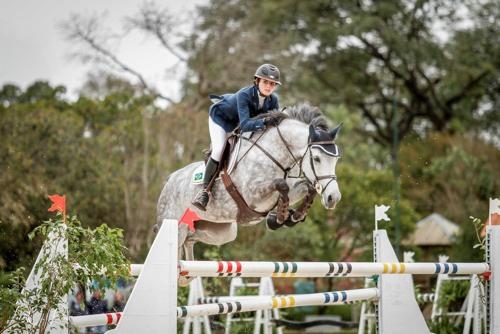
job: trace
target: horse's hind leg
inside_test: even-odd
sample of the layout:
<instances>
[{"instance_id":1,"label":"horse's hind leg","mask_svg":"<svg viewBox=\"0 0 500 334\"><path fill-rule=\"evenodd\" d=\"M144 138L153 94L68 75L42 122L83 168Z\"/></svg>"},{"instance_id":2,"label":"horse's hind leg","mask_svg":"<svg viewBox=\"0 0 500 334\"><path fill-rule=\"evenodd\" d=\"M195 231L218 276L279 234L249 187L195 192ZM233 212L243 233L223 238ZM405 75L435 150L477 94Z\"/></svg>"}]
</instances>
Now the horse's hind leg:
<instances>
[{"instance_id":1,"label":"horse's hind leg","mask_svg":"<svg viewBox=\"0 0 500 334\"><path fill-rule=\"evenodd\" d=\"M189 231L188 229L188 225L184 224L178 224L178 247L181 248L186 243ZM181 253L179 253L179 257L181 260Z\"/></svg>"},{"instance_id":2,"label":"horse's hind leg","mask_svg":"<svg viewBox=\"0 0 500 334\"><path fill-rule=\"evenodd\" d=\"M194 247L195 241L187 239L182 247L184 252L185 258L185 260L189 261L193 261L194 259ZM178 281L178 285L183 287L188 286L190 282L194 279L194 277L184 276L179 276Z\"/></svg>"}]
</instances>

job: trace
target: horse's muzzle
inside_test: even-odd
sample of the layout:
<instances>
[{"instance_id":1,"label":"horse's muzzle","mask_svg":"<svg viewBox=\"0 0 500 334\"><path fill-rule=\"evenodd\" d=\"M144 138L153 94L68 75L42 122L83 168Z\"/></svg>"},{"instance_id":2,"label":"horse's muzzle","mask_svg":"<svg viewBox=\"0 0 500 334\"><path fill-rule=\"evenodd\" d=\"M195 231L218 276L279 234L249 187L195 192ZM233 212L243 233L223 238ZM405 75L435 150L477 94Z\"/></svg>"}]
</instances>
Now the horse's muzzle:
<instances>
[{"instance_id":1,"label":"horse's muzzle","mask_svg":"<svg viewBox=\"0 0 500 334\"><path fill-rule=\"evenodd\" d=\"M325 197L322 198L324 207L327 209L331 210L335 209L335 208L337 204L340 200L341 199L341 195L340 194L336 195L334 194L330 194Z\"/></svg>"}]
</instances>

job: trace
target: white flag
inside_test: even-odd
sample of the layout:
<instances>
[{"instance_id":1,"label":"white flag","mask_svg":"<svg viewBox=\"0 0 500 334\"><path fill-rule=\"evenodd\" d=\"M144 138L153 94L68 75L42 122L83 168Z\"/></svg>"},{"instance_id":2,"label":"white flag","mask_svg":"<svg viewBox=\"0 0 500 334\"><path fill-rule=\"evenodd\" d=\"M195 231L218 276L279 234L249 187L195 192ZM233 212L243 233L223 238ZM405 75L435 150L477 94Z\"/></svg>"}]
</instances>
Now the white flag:
<instances>
[{"instance_id":1,"label":"white flag","mask_svg":"<svg viewBox=\"0 0 500 334\"><path fill-rule=\"evenodd\" d=\"M391 206L379 205L375 205L375 218L376 222L377 222L381 220L390 221L390 219L386 213L390 207Z\"/></svg>"},{"instance_id":2,"label":"white flag","mask_svg":"<svg viewBox=\"0 0 500 334\"><path fill-rule=\"evenodd\" d=\"M500 215L500 199L494 198L490 198L490 207L489 212L490 210L490 215L495 213Z\"/></svg>"}]
</instances>

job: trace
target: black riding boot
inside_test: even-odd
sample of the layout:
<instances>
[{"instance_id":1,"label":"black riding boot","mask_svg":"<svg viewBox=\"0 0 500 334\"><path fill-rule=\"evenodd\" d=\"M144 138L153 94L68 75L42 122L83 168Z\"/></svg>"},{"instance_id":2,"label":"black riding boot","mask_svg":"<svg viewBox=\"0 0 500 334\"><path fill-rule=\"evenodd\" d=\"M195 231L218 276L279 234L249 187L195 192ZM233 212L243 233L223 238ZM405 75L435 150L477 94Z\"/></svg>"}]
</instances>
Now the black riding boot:
<instances>
[{"instance_id":1,"label":"black riding boot","mask_svg":"<svg viewBox=\"0 0 500 334\"><path fill-rule=\"evenodd\" d=\"M211 181L218 169L219 162L216 161L211 158L210 157L205 168L204 178L203 183L203 189L197 194L192 203L194 206L203 211L205 211L207 205L209 201L209 189L207 189Z\"/></svg>"}]
</instances>

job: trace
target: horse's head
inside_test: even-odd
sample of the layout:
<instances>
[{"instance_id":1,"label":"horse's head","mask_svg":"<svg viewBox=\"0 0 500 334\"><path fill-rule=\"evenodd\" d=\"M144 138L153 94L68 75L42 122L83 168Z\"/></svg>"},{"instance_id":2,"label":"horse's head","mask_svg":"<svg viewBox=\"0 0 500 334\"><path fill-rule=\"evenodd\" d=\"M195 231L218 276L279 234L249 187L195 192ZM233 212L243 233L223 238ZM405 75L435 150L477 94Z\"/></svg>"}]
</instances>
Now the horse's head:
<instances>
[{"instance_id":1,"label":"horse's head","mask_svg":"<svg viewBox=\"0 0 500 334\"><path fill-rule=\"evenodd\" d=\"M340 129L341 125L329 131L315 129L313 125L309 125L309 134L308 149L306 155L304 156L302 165L303 171L308 180L313 184L316 190L321 197L322 204L327 209L334 209L341 198L335 170L337 162L340 157L340 153L339 149L335 143L336 138Z\"/></svg>"}]
</instances>

